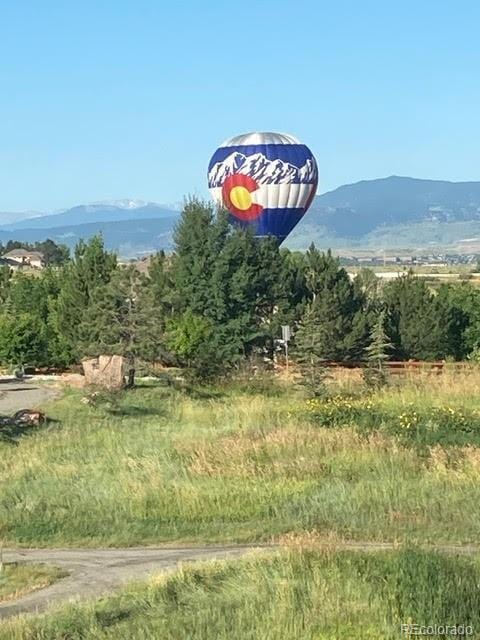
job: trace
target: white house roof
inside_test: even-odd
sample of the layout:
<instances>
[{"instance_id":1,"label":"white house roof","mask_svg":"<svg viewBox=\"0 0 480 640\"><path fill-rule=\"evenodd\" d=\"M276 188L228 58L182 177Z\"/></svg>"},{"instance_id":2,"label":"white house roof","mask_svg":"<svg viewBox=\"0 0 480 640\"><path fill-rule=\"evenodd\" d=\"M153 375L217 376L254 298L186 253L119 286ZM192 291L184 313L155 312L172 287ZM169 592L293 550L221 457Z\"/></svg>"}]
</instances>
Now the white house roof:
<instances>
[{"instance_id":1,"label":"white house roof","mask_svg":"<svg viewBox=\"0 0 480 640\"><path fill-rule=\"evenodd\" d=\"M22 258L28 258L43 261L44 257L42 253L37 251L30 251L21 248L15 249L7 253L1 257L9 259Z\"/></svg>"}]
</instances>

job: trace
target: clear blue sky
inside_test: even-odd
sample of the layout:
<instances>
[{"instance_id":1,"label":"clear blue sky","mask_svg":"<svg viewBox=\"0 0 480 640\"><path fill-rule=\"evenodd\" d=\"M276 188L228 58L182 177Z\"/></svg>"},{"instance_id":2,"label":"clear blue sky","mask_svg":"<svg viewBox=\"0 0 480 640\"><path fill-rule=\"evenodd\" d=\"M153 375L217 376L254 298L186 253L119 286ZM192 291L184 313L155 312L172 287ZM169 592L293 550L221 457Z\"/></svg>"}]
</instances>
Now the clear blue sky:
<instances>
[{"instance_id":1,"label":"clear blue sky","mask_svg":"<svg viewBox=\"0 0 480 640\"><path fill-rule=\"evenodd\" d=\"M480 3L473 1L430 0L376 1L268 0L229 2L225 0L84 0L77 2L41 0L0 1L0 211L59 208L102 199L135 197L162 202L180 201L186 193L206 194L205 171L210 155L223 139L249 130L277 130L295 134L311 147L319 160L322 192L348 182L394 174L454 180L480 180L480 49L479 45Z\"/></svg>"}]
</instances>

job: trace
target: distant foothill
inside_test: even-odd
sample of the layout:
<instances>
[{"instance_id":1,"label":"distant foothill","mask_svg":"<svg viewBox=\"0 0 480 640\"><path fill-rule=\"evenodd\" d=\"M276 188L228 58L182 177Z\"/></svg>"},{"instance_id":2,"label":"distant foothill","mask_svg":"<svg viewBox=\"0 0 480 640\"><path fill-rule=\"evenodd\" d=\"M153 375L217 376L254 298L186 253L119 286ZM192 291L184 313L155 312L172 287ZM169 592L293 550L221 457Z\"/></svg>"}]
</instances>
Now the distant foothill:
<instances>
[{"instance_id":1,"label":"distant foothill","mask_svg":"<svg viewBox=\"0 0 480 640\"><path fill-rule=\"evenodd\" d=\"M309 210L285 242L288 248L305 250L313 240L319 247L330 248L340 255L360 257L365 250L382 259L384 251L395 256L422 256L447 254L470 255L480 253L480 182L449 182L392 176L387 178L368 180L344 186L315 197ZM50 213L9 222L0 225L0 241L4 246L10 240L33 243L43 241L47 238L73 248L80 238L88 238L102 232L106 246L126 258L140 257L161 249L169 251L173 246L173 231L179 219L179 210L168 206L129 200L125 202L76 206L59 213ZM11 214L0 214L0 219L11 220Z\"/></svg>"}]
</instances>

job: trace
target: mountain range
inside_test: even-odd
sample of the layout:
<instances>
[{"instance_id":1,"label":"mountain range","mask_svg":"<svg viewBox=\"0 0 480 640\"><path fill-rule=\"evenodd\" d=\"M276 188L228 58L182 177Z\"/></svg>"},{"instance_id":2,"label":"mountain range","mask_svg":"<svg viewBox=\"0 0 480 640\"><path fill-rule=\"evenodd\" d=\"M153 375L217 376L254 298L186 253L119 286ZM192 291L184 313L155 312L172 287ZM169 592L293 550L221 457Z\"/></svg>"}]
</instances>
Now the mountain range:
<instances>
[{"instance_id":1,"label":"mountain range","mask_svg":"<svg viewBox=\"0 0 480 640\"><path fill-rule=\"evenodd\" d=\"M321 248L341 249L344 253L366 249L377 252L386 249L422 250L436 247L459 252L480 250L480 182L449 182L393 176L387 178L368 180L343 186L315 198L311 208L286 241L286 246L297 249L304 249L313 241ZM131 257L161 249L171 249L173 230L179 218L179 211L164 205L127 200L125 201L76 206L67 210L39 215L29 212L25 214L0 214L0 242L4 243L9 240L38 241L48 238L73 247L80 239L101 232L108 248L117 250L122 256Z\"/></svg>"},{"instance_id":2,"label":"mountain range","mask_svg":"<svg viewBox=\"0 0 480 640\"><path fill-rule=\"evenodd\" d=\"M106 223L138 219L157 219L176 218L179 212L154 203L142 203L137 206L122 206L115 204L96 203L89 205L79 205L64 211L25 219L0 226L0 233L4 230L15 231L27 229L48 229L94 223Z\"/></svg>"}]
</instances>

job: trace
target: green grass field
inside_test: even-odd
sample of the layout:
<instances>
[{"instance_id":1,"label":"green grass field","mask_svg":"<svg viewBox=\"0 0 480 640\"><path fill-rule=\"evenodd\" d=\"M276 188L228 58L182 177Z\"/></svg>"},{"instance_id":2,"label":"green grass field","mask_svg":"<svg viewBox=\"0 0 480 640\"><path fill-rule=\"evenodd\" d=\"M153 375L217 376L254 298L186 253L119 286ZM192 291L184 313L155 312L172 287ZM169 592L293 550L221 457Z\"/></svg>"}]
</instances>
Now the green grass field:
<instances>
[{"instance_id":1,"label":"green grass field","mask_svg":"<svg viewBox=\"0 0 480 640\"><path fill-rule=\"evenodd\" d=\"M54 566L41 564L25 564L9 563L3 565L3 570L0 571L0 603L17 598L33 590L42 588L51 584L60 578L66 576L65 572Z\"/></svg>"},{"instance_id":2,"label":"green grass field","mask_svg":"<svg viewBox=\"0 0 480 640\"><path fill-rule=\"evenodd\" d=\"M401 633L401 624L464 626L480 629L480 565L478 559L445 556L408 549L393 553L365 553L322 551L305 548L295 548L267 556L252 556L244 560L201 564L133 586L95 603L65 607L44 617L7 622L0 629L0 640L99 640L103 639L128 640L375 640L408 637Z\"/></svg>"},{"instance_id":3,"label":"green grass field","mask_svg":"<svg viewBox=\"0 0 480 640\"><path fill-rule=\"evenodd\" d=\"M59 422L19 439L16 446L0 442L0 535L5 545L75 546L128 545L174 541L222 542L272 540L288 533L309 531L348 539L417 542L475 543L480 539L480 415L480 374L471 373L433 377L417 377L368 398L357 384L345 381L334 389L335 400L313 406L290 388L271 389L269 393L233 388L195 398L164 387L139 388L125 395L118 406L84 407L77 392L71 392L47 410Z\"/></svg>"},{"instance_id":4,"label":"green grass field","mask_svg":"<svg viewBox=\"0 0 480 640\"><path fill-rule=\"evenodd\" d=\"M0 536L5 546L112 546L156 543L278 541L286 547L280 552L243 560L198 565L157 579L94 603L66 607L42 617L0 624L0 637L44 640L106 638L291 640L400 637L400 624L472 624L480 633L480 558L448 556L413 549L414 545L478 543L480 530L480 372L475 369L461 373L394 379L388 389L369 394L353 373L345 374L330 383L330 397L321 401L307 401L292 385L264 380L189 393L151 383L94 407L82 404L80 391L71 391L46 409L55 422L9 442L0 442ZM341 540L398 542L400 551L367 553L341 551L334 545Z\"/></svg>"}]
</instances>

